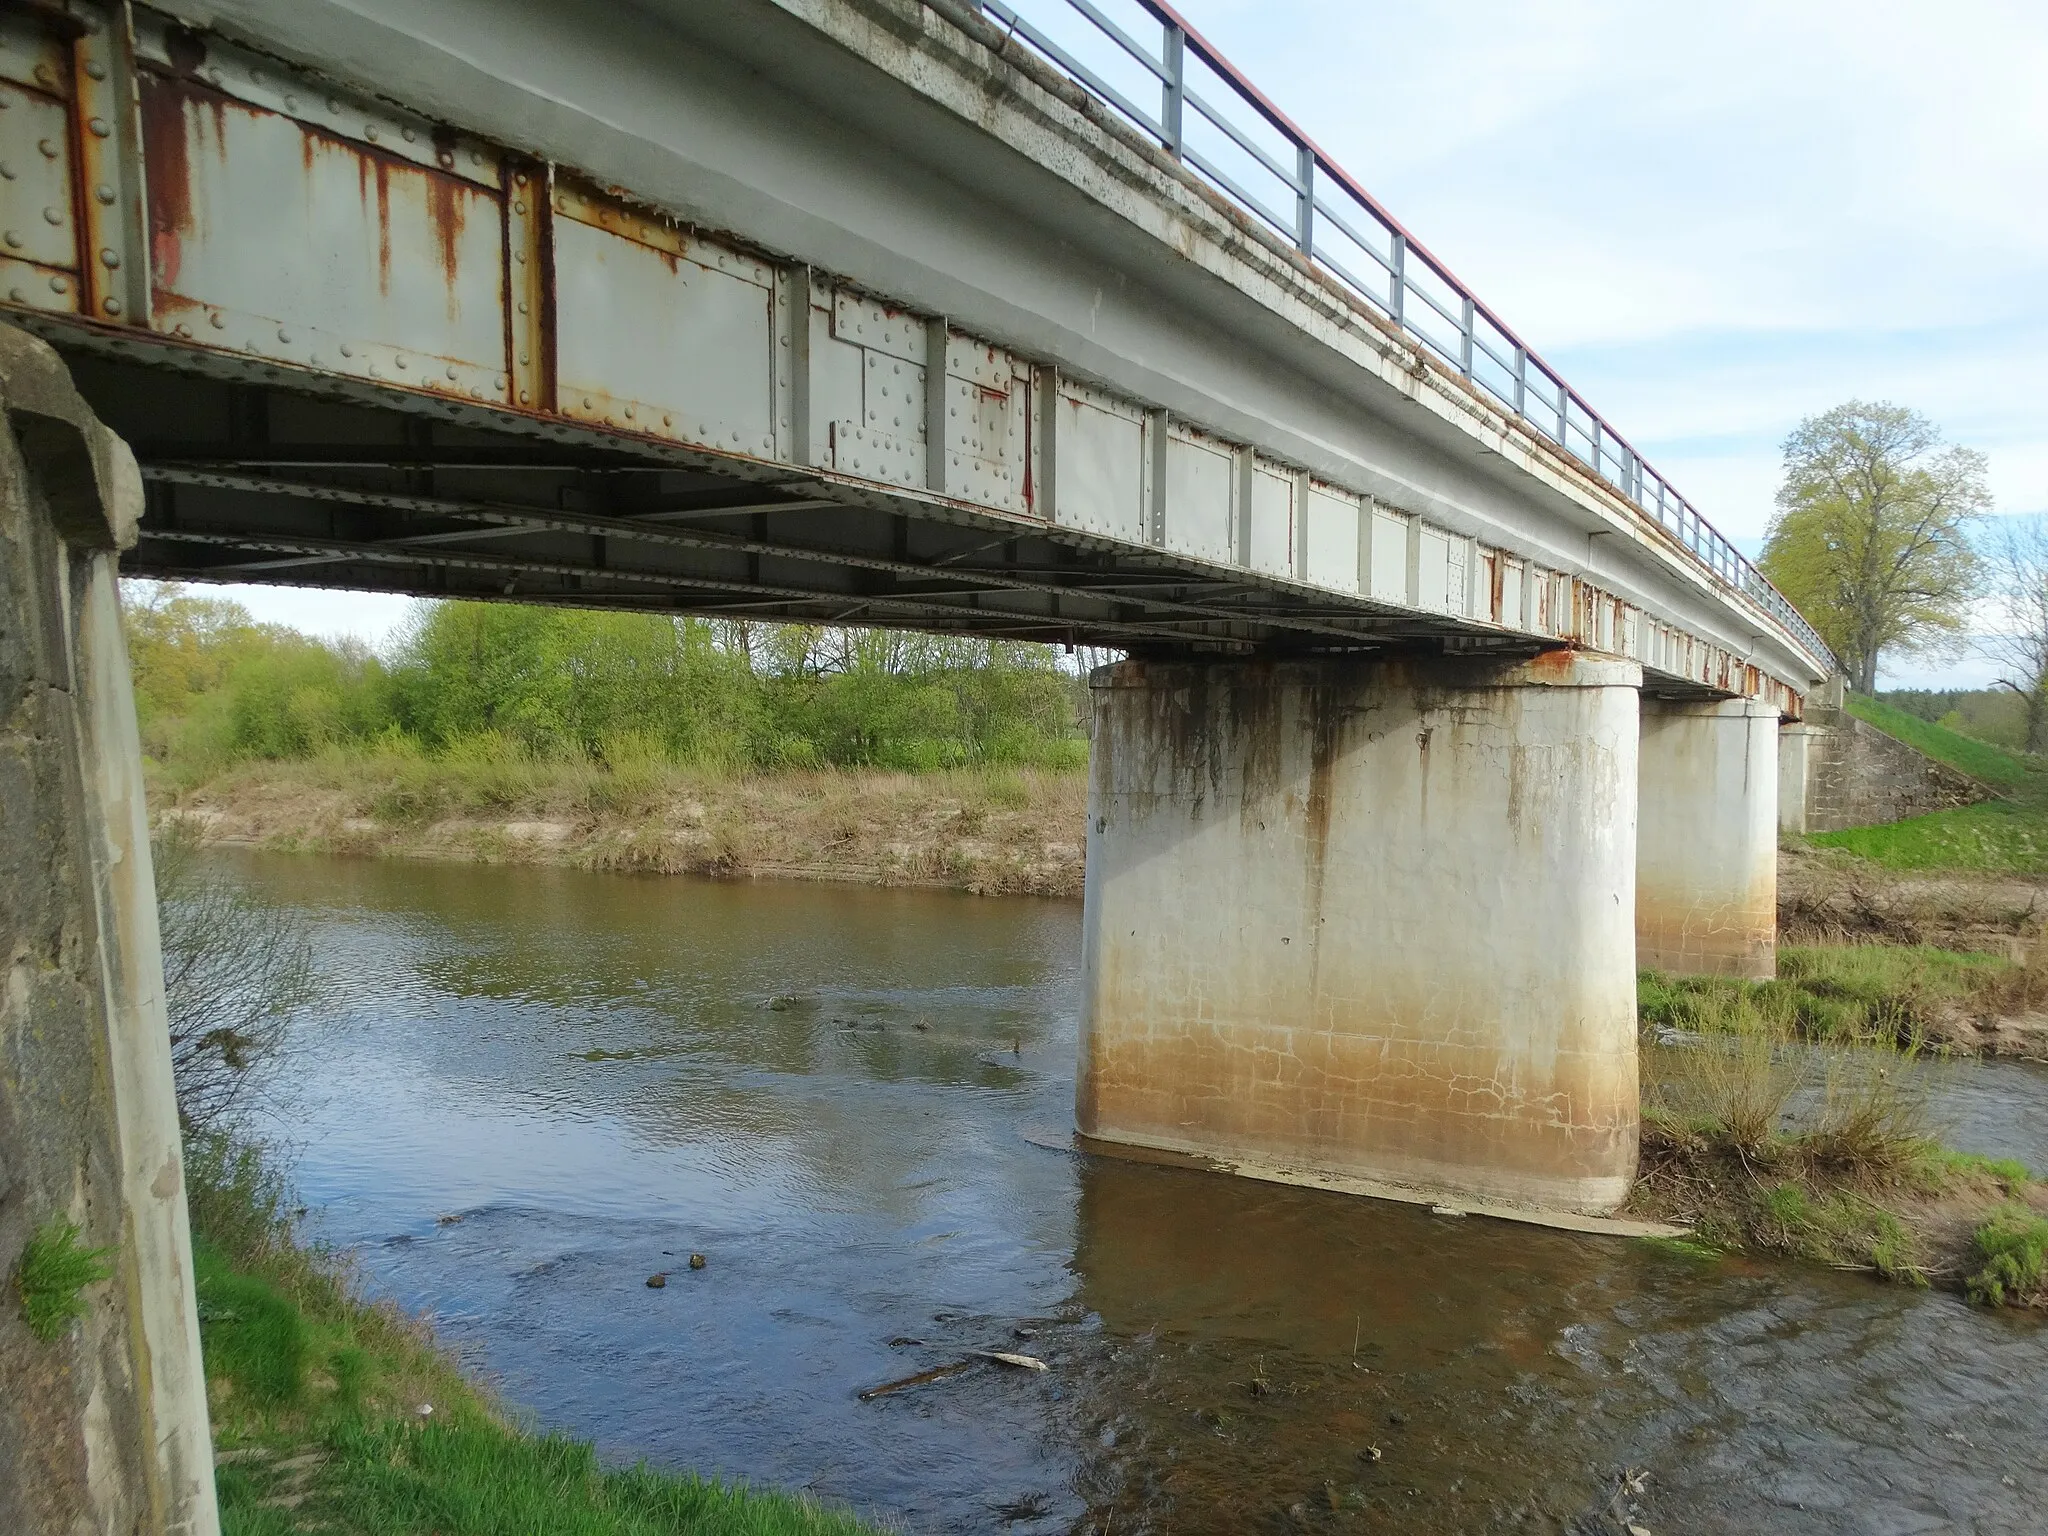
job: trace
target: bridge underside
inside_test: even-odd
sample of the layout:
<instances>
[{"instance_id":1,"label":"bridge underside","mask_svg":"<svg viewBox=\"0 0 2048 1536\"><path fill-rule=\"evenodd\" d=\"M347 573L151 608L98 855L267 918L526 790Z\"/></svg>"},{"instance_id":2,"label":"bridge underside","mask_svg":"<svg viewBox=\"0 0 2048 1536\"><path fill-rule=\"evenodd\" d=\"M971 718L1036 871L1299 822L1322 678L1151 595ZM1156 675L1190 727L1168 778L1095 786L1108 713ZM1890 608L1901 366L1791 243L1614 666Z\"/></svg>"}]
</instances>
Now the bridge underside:
<instances>
[{"instance_id":1,"label":"bridge underside","mask_svg":"<svg viewBox=\"0 0 2048 1536\"><path fill-rule=\"evenodd\" d=\"M1529 654L1543 642L1497 633L1447 634L1441 617L1308 604L1263 582L1224 578L1168 554L956 508L914 507L791 470L688 456L582 429L552 429L515 417L450 424L441 410L329 398L266 384L235 382L87 353L72 359L80 390L137 451L149 496L139 544L122 561L127 574L186 581L255 582L733 618L874 625L1139 651L1317 651L1419 646Z\"/></svg>"}]
</instances>

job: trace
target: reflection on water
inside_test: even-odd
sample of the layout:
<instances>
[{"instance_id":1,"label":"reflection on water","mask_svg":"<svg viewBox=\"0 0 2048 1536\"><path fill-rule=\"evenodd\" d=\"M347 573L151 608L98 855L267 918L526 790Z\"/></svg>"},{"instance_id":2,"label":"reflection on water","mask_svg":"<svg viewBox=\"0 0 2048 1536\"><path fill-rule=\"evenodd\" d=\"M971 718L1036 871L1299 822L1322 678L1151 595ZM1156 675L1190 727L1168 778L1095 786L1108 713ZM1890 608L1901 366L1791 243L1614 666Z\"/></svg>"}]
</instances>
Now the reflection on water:
<instances>
[{"instance_id":1,"label":"reflection on water","mask_svg":"<svg viewBox=\"0 0 2048 1536\"><path fill-rule=\"evenodd\" d=\"M1069 1122L1079 914L1072 905L828 887L721 885L511 870L244 856L231 865L267 896L308 909L336 998L293 1030L294 1092L280 1112L321 1237L355 1251L373 1288L423 1309L537 1421L594 1439L608 1454L812 1489L915 1531L1598 1530L1827 1532L2036 1531L2048 1479L2048 1328L1828 1271L1667 1259L1640 1247L1158 1167L1070 1158L1026 1143L1021 1128ZM1962 1140L2048 1167L2048 1075L1992 1067L1959 1074L1940 1091ZM978 1349L1026 1350L1052 1363L1043 1375L987 1366L864 1403L855 1394Z\"/></svg>"}]
</instances>

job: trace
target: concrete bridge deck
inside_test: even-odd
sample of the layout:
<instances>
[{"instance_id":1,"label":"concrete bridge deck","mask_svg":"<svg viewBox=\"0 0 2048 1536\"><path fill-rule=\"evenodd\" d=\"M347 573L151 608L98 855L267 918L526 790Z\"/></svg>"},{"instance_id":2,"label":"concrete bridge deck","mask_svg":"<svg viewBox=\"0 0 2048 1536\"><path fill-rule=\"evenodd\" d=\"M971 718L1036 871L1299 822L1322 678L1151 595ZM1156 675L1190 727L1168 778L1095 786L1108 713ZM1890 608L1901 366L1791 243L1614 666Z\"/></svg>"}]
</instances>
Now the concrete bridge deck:
<instances>
[{"instance_id":1,"label":"concrete bridge deck","mask_svg":"<svg viewBox=\"0 0 2048 1536\"><path fill-rule=\"evenodd\" d=\"M131 572L743 616L861 622L1220 656L1412 650L1522 654L1562 642L1635 659L1660 692L1761 697L1788 716L1832 662L1807 626L1618 436L1396 225L1379 232L1403 277L1376 304L1332 248L1339 231L1370 247L1378 210L1305 138L1294 145L1307 239L1286 237L1198 145L1219 88L1181 83L1188 128L1168 145L1028 46L1040 32L1009 10L903 0L649 0L590 19L541 0L170 0L162 9L75 1L9 11L0 28L0 153L21 175L1 184L0 307L68 352L86 397L136 447L151 493ZM1161 49L1209 67L1217 56L1174 18Z\"/></svg>"}]
</instances>

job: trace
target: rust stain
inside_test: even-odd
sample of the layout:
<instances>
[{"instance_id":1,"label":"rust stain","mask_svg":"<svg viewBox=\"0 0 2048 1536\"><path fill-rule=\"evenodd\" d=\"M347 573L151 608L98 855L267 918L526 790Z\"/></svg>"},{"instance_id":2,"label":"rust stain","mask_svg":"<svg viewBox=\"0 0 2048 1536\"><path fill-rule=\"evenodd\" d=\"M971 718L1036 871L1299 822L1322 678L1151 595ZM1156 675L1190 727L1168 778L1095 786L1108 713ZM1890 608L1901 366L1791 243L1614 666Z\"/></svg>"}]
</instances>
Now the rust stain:
<instances>
[{"instance_id":1,"label":"rust stain","mask_svg":"<svg viewBox=\"0 0 2048 1536\"><path fill-rule=\"evenodd\" d=\"M159 289L174 288L180 274L183 238L193 230L190 169L185 121L185 95L176 86L147 74L141 80L140 103L154 280Z\"/></svg>"},{"instance_id":2,"label":"rust stain","mask_svg":"<svg viewBox=\"0 0 2048 1536\"><path fill-rule=\"evenodd\" d=\"M460 241L466 222L467 207L462 188L451 178L429 174L427 178L427 217L446 283L448 315L451 320L456 317L459 307L458 292Z\"/></svg>"},{"instance_id":3,"label":"rust stain","mask_svg":"<svg viewBox=\"0 0 2048 1536\"><path fill-rule=\"evenodd\" d=\"M1538 653L1527 662L1527 671L1533 679L1553 679L1560 682L1569 681L1576 664L1577 652L1571 647L1558 647L1544 650Z\"/></svg>"},{"instance_id":4,"label":"rust stain","mask_svg":"<svg viewBox=\"0 0 2048 1536\"><path fill-rule=\"evenodd\" d=\"M388 297L390 290L391 248L390 186L390 167L383 159L372 160L376 190L379 256L379 291Z\"/></svg>"}]
</instances>

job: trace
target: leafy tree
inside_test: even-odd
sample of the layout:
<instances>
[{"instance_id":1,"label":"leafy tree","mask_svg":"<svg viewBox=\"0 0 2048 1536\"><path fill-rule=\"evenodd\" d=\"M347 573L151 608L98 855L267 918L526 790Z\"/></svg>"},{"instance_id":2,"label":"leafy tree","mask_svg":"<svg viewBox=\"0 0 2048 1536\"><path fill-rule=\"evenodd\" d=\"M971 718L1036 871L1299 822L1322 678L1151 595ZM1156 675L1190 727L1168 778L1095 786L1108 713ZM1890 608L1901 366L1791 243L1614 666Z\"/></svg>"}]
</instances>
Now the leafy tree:
<instances>
[{"instance_id":1,"label":"leafy tree","mask_svg":"<svg viewBox=\"0 0 2048 1536\"><path fill-rule=\"evenodd\" d=\"M1886 403L1852 401L1802 422L1783 444L1785 476L1759 565L1828 640L1858 691L1874 692L1880 654L1888 648L1923 649L1958 633L1978 585L1980 563L1970 541L1971 523L1990 506L1983 454L1943 443L1935 426L1916 411Z\"/></svg>"}]
</instances>

